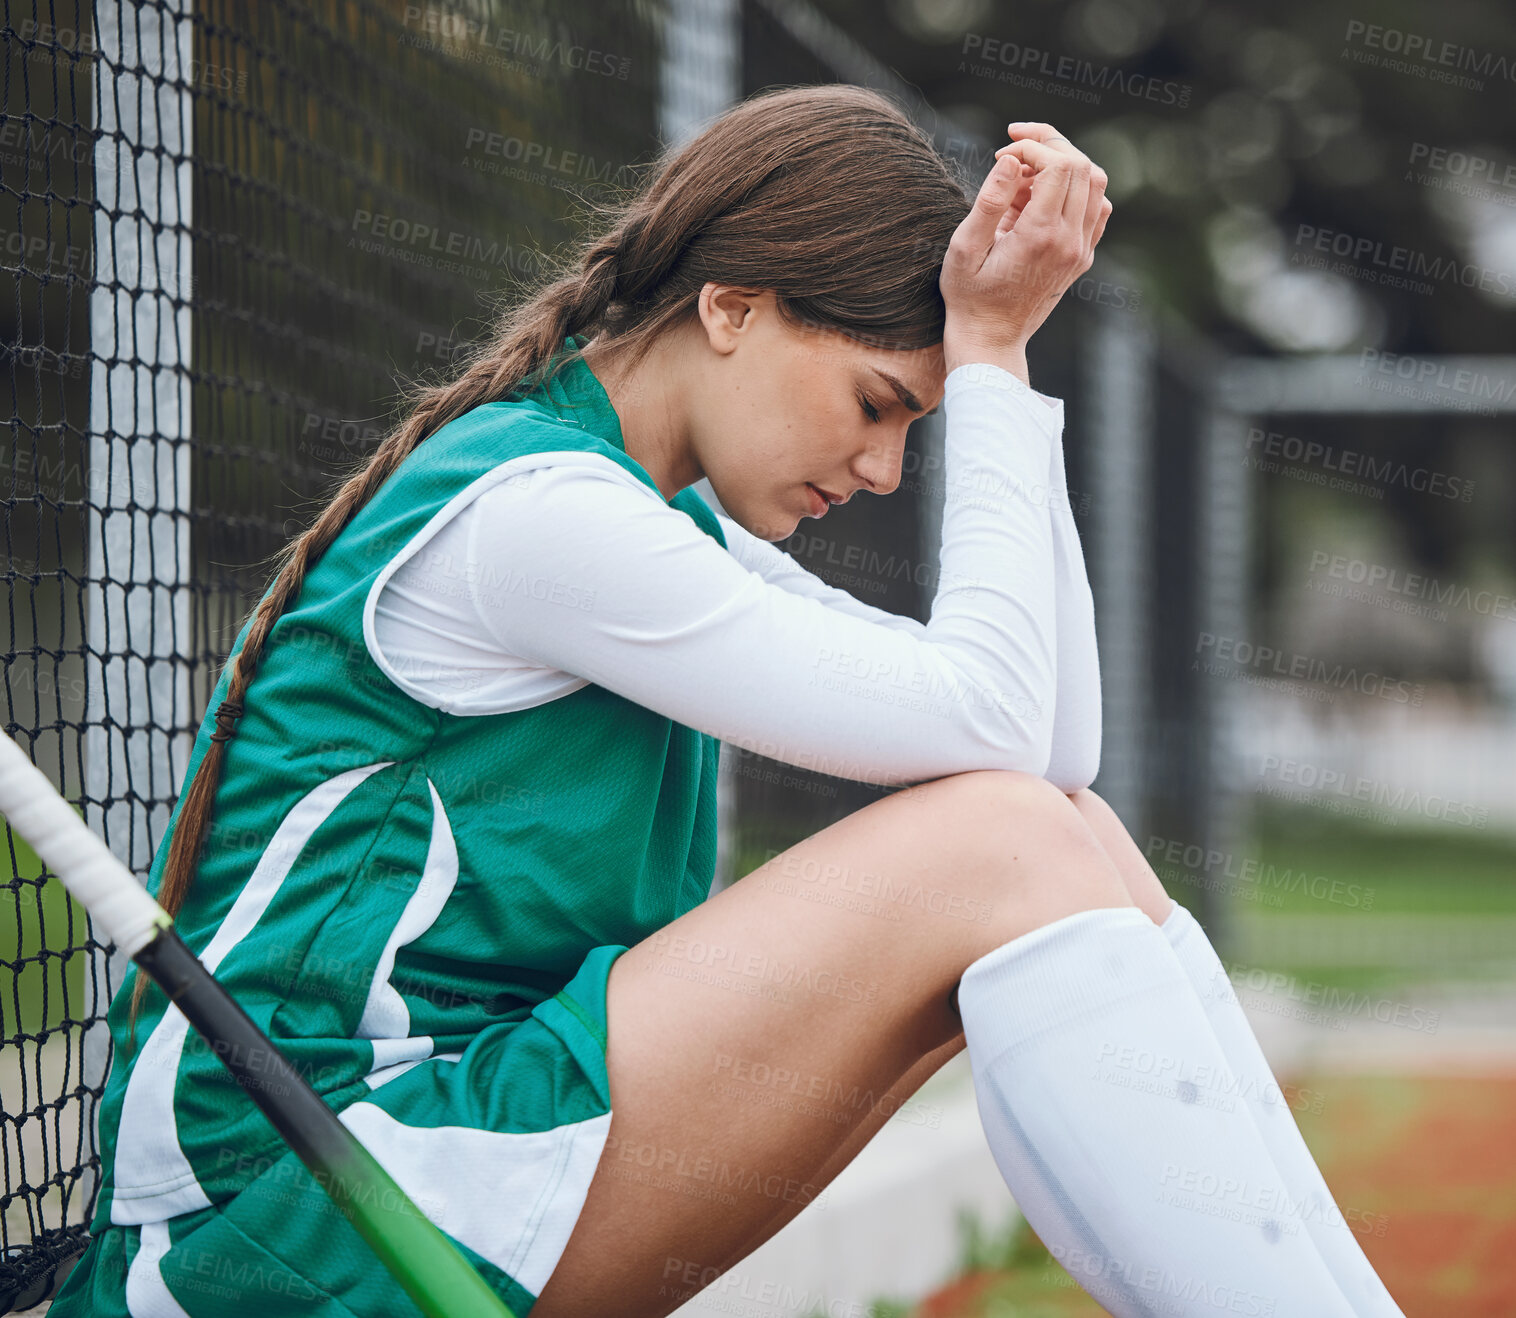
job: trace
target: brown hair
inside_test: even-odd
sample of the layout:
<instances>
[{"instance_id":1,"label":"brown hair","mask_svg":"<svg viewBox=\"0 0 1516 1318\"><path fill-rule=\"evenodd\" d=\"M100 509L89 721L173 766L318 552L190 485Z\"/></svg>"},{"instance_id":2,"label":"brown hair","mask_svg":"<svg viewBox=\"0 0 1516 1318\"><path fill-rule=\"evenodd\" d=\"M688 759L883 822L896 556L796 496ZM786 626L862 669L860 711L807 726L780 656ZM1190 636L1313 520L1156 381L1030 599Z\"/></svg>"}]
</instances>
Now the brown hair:
<instances>
[{"instance_id":1,"label":"brown hair","mask_svg":"<svg viewBox=\"0 0 1516 1318\"><path fill-rule=\"evenodd\" d=\"M341 485L312 525L276 555L277 575L258 607L232 669L216 732L184 796L156 899L173 915L181 908L196 869L221 773L224 745L241 710L271 629L300 591L307 572L408 454L442 426L479 405L537 387L579 351L564 351L566 337L594 330L625 348L632 364L641 360L658 336L695 313L699 293L707 281L774 291L780 316L792 324L835 330L853 339L897 350L930 346L942 340L945 311L937 280L948 241L970 206L964 189L923 131L892 100L859 86L827 85L769 90L733 106L684 146L665 152L631 198L600 210L600 231L580 244L575 261L501 316L491 336L460 368L454 379L409 390L410 410L361 468ZM139 973L130 1008L133 1028L148 977Z\"/></svg>"}]
</instances>

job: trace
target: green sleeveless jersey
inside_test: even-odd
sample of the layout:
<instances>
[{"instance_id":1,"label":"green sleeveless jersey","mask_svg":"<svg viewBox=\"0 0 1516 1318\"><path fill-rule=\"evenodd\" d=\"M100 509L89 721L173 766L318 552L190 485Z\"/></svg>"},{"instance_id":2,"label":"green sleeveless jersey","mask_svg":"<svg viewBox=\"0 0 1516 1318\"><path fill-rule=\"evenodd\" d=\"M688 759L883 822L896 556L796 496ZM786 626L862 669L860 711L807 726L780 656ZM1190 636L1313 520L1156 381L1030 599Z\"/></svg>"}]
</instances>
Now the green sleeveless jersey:
<instances>
[{"instance_id":1,"label":"green sleeveless jersey","mask_svg":"<svg viewBox=\"0 0 1516 1318\"><path fill-rule=\"evenodd\" d=\"M715 866L717 741L592 683L532 708L464 716L412 697L376 654L372 614L384 581L472 500L501 480L523 478L565 451L603 455L657 490L652 477L625 452L619 421L594 373L577 357L532 393L480 406L442 427L412 452L321 557L271 634L227 752L201 863L177 925L182 936L331 1106L341 1111L424 1059L459 1056L483 1031L505 1032L546 1009L574 1014L599 1047L572 1050L587 1073L603 1065L603 1028L561 992L593 949L630 947L706 898ZM132 1050L126 1045L130 974L108 1015L116 1051L99 1113L103 1178L94 1225L154 1223L228 1200L285 1151L272 1127L158 990L148 990ZM509 564L480 564L497 590L556 590L565 607L585 607L572 582L522 581ZM692 488L668 502L725 547L715 514ZM190 758L190 778L206 751L231 665L216 686ZM565 1089L548 1063L496 1083ZM597 1116L595 1098L565 1100L571 1110L551 1115L551 1125ZM156 889L178 817L177 807L155 858L148 887Z\"/></svg>"}]
</instances>

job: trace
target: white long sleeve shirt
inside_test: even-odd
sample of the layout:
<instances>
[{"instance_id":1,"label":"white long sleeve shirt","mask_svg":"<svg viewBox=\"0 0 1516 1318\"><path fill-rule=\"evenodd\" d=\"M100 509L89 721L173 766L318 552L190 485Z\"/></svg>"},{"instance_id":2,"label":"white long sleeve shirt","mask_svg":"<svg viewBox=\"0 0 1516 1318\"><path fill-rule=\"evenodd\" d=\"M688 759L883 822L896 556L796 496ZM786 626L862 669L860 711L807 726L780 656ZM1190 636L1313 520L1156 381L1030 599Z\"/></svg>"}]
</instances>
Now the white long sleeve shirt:
<instances>
[{"instance_id":1,"label":"white long sleeve shirt","mask_svg":"<svg viewBox=\"0 0 1516 1318\"><path fill-rule=\"evenodd\" d=\"M785 763L877 785L910 783L981 768L1017 769L1046 777L1067 793L1090 784L1099 765L1101 696L1091 593L1066 491L1062 445L1063 405L998 367L974 363L950 372L945 389L944 496L939 577L928 624L882 610L824 582L775 546L718 513L727 550L618 463L582 451L542 454L542 465L493 486L456 514L382 584L374 610L375 658L400 686L426 705L464 715L532 707L593 682L688 726Z\"/></svg>"}]
</instances>

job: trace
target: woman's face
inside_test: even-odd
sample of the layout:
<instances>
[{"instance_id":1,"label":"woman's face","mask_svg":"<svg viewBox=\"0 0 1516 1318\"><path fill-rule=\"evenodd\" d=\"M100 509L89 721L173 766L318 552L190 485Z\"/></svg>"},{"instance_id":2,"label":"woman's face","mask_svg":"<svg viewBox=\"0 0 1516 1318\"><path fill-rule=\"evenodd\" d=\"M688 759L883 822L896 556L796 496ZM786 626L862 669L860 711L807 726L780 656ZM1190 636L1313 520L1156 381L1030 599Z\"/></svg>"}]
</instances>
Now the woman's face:
<instances>
[{"instance_id":1,"label":"woman's face","mask_svg":"<svg viewBox=\"0 0 1516 1318\"><path fill-rule=\"evenodd\" d=\"M696 376L687 386L689 440L694 456L727 513L752 533L771 542L790 536L803 518L825 515L812 485L844 502L859 490L887 495L899 485L907 429L913 420L939 406L946 381L941 343L923 349L900 350L864 345L835 331L794 328L779 317L774 294L707 285L701 296L699 321L689 326L695 338L684 364Z\"/></svg>"}]
</instances>

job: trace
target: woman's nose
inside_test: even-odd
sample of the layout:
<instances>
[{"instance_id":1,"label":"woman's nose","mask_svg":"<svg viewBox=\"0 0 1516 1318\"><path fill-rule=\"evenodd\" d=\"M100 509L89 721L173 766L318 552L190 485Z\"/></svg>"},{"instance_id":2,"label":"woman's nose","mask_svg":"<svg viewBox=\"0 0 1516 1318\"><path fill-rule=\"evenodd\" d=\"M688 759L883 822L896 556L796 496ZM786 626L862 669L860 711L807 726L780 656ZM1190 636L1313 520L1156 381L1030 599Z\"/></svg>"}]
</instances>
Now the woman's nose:
<instances>
[{"instance_id":1,"label":"woman's nose","mask_svg":"<svg viewBox=\"0 0 1516 1318\"><path fill-rule=\"evenodd\" d=\"M905 443L905 430L903 427L898 436L888 441L881 440L871 441L870 445L854 464L855 476L874 494L888 494L894 491L900 483Z\"/></svg>"}]
</instances>

